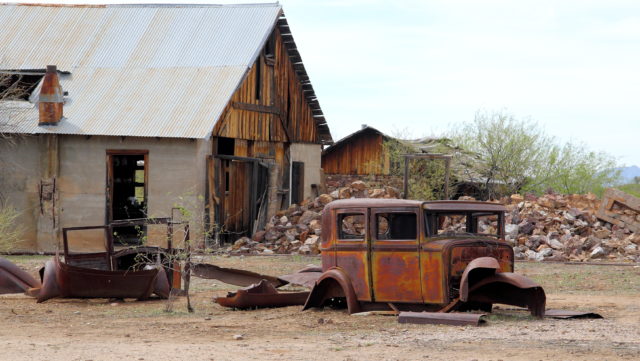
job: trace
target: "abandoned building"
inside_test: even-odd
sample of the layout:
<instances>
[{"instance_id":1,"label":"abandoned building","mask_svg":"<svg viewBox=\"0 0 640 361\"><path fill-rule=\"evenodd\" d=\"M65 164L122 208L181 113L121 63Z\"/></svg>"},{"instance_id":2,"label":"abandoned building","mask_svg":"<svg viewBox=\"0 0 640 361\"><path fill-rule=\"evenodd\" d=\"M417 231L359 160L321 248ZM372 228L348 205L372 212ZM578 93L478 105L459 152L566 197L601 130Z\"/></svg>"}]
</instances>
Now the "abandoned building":
<instances>
[{"instance_id":1,"label":"abandoned building","mask_svg":"<svg viewBox=\"0 0 640 361\"><path fill-rule=\"evenodd\" d=\"M170 216L173 208L188 209L195 235L234 237L249 235L278 210L314 194L321 181L321 146L332 143L331 135L280 4L222 5L4 5L0 5L0 22L5 30L0 35L0 76L9 77L9 85L23 90L23 94L0 101L0 159L3 169L0 178L1 201L21 211L20 223L24 228L24 241L16 248L27 251L54 251L59 243L62 227L102 225L121 219ZM77 246L83 250L102 247L104 234L85 235ZM117 231L123 239L134 240L145 230L124 228Z\"/></svg>"}]
</instances>

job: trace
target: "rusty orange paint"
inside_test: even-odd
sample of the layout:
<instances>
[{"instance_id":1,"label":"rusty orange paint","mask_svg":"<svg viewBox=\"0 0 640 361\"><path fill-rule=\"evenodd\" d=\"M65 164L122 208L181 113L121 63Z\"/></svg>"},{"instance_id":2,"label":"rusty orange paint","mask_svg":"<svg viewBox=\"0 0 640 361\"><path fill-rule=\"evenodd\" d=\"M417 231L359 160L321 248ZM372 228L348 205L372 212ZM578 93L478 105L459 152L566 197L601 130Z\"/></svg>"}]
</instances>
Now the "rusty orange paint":
<instances>
[{"instance_id":1,"label":"rusty orange paint","mask_svg":"<svg viewBox=\"0 0 640 361\"><path fill-rule=\"evenodd\" d=\"M423 302L428 303L443 304L448 302L447 297L444 291L444 272L442 258L442 254L438 252L423 252L421 255L422 282L423 296Z\"/></svg>"},{"instance_id":2,"label":"rusty orange paint","mask_svg":"<svg viewBox=\"0 0 640 361\"><path fill-rule=\"evenodd\" d=\"M422 302L422 295L420 277L420 267L419 258L417 250L411 251L393 252L378 252L372 253L372 267L373 289L375 301L380 302Z\"/></svg>"}]
</instances>

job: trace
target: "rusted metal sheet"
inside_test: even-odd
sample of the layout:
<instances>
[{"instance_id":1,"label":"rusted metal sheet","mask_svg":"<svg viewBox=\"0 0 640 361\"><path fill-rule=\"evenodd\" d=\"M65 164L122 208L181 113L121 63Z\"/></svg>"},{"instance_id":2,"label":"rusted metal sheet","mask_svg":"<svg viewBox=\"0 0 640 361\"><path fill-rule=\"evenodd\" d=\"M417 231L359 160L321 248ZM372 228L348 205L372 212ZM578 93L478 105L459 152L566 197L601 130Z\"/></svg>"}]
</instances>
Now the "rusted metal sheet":
<instances>
[{"instance_id":1,"label":"rusted metal sheet","mask_svg":"<svg viewBox=\"0 0 640 361\"><path fill-rule=\"evenodd\" d=\"M566 310L561 310L549 309L545 311L545 317L555 318L560 319L574 319L572 318L581 319L602 319L603 317L599 314L591 312L585 312Z\"/></svg>"},{"instance_id":2,"label":"rusted metal sheet","mask_svg":"<svg viewBox=\"0 0 640 361\"><path fill-rule=\"evenodd\" d=\"M401 312L398 317L398 323L428 324L464 325L479 326L487 322L483 318L487 314L459 313L448 313L426 312Z\"/></svg>"},{"instance_id":3,"label":"rusted metal sheet","mask_svg":"<svg viewBox=\"0 0 640 361\"><path fill-rule=\"evenodd\" d=\"M139 300L148 299L154 293L161 297L166 298L169 294L169 286L165 272L161 267L153 269L137 271L106 271L72 266L62 262L56 256L53 261L47 262L44 269L42 285L37 297L38 303L57 297L70 298L135 298Z\"/></svg>"},{"instance_id":4,"label":"rusted metal sheet","mask_svg":"<svg viewBox=\"0 0 640 361\"><path fill-rule=\"evenodd\" d=\"M298 305L303 305L310 292L280 292L274 287L272 283L266 280L261 280L260 282L244 289L241 289L234 293L230 293L225 297L218 297L213 300L222 306L242 309L253 308L278 307L282 307Z\"/></svg>"},{"instance_id":5,"label":"rusted metal sheet","mask_svg":"<svg viewBox=\"0 0 640 361\"><path fill-rule=\"evenodd\" d=\"M289 283L285 280L277 277L259 274L251 271L229 268L220 267L215 265L202 263L194 263L191 268L191 272L194 276L207 279L216 279L222 282L243 287L249 286L260 283L262 280L266 280L275 287L280 287Z\"/></svg>"},{"instance_id":6,"label":"rusted metal sheet","mask_svg":"<svg viewBox=\"0 0 640 361\"><path fill-rule=\"evenodd\" d=\"M32 276L11 262L4 258L0 257L0 294L17 293L22 293L26 292L31 288L38 288L41 284Z\"/></svg>"},{"instance_id":7,"label":"rusted metal sheet","mask_svg":"<svg viewBox=\"0 0 640 361\"><path fill-rule=\"evenodd\" d=\"M279 276L278 278L287 282L292 285L296 285L305 287L312 288L316 282L322 274L322 268L315 266L310 266L296 272L296 273Z\"/></svg>"}]
</instances>

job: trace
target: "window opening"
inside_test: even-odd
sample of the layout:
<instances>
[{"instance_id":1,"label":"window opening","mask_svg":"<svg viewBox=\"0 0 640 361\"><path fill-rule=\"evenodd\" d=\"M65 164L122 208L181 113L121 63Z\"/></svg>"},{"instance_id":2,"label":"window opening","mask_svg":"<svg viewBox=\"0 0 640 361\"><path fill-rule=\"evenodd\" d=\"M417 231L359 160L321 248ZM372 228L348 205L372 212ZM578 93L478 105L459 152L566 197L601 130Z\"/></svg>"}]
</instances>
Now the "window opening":
<instances>
[{"instance_id":1,"label":"window opening","mask_svg":"<svg viewBox=\"0 0 640 361\"><path fill-rule=\"evenodd\" d=\"M413 240L417 239L417 217L415 213L383 213L376 215L376 239L381 240Z\"/></svg>"},{"instance_id":2,"label":"window opening","mask_svg":"<svg viewBox=\"0 0 640 361\"><path fill-rule=\"evenodd\" d=\"M220 155L234 155L235 145L235 138L219 137L217 139L217 154Z\"/></svg>"},{"instance_id":3,"label":"window opening","mask_svg":"<svg viewBox=\"0 0 640 361\"><path fill-rule=\"evenodd\" d=\"M463 233L467 232L467 219L466 215L462 214L452 214L444 215L440 214L437 218L437 235L444 234Z\"/></svg>"},{"instance_id":4,"label":"window opening","mask_svg":"<svg viewBox=\"0 0 640 361\"><path fill-rule=\"evenodd\" d=\"M363 214L339 214L338 221L339 239L358 239L362 240L365 236L365 218Z\"/></svg>"},{"instance_id":5,"label":"window opening","mask_svg":"<svg viewBox=\"0 0 640 361\"><path fill-rule=\"evenodd\" d=\"M0 71L0 99L5 100L19 100L28 101L31 95L38 85L44 76L44 71L41 73L30 73L14 71Z\"/></svg>"},{"instance_id":6,"label":"window opening","mask_svg":"<svg viewBox=\"0 0 640 361\"><path fill-rule=\"evenodd\" d=\"M256 100L260 100L261 96L262 79L261 68L261 60L259 56L256 62L256 70L255 75L256 73L255 82L255 96Z\"/></svg>"},{"instance_id":7,"label":"window opening","mask_svg":"<svg viewBox=\"0 0 640 361\"><path fill-rule=\"evenodd\" d=\"M275 62L275 33L272 33L265 45L264 51L265 57L265 63L268 65L273 65Z\"/></svg>"},{"instance_id":8,"label":"window opening","mask_svg":"<svg viewBox=\"0 0 640 361\"><path fill-rule=\"evenodd\" d=\"M426 213L426 228L429 236L445 235L447 236L464 235L499 236L501 228L501 218L499 213L495 212L469 212L465 213Z\"/></svg>"}]
</instances>

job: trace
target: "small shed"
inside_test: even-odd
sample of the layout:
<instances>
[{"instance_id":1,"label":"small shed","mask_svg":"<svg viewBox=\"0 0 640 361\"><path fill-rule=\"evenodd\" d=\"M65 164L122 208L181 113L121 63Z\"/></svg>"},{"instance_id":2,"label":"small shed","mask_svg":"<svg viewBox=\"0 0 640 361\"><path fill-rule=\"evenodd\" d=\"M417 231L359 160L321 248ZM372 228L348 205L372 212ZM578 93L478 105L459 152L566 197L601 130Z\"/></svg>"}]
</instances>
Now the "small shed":
<instances>
[{"instance_id":1,"label":"small shed","mask_svg":"<svg viewBox=\"0 0 640 361\"><path fill-rule=\"evenodd\" d=\"M322 153L322 168L325 174L330 175L340 174L345 175L388 175L390 170L389 157L385 149L384 143L392 138L372 127L364 125L361 129L341 139L331 146L327 147Z\"/></svg>"}]
</instances>

